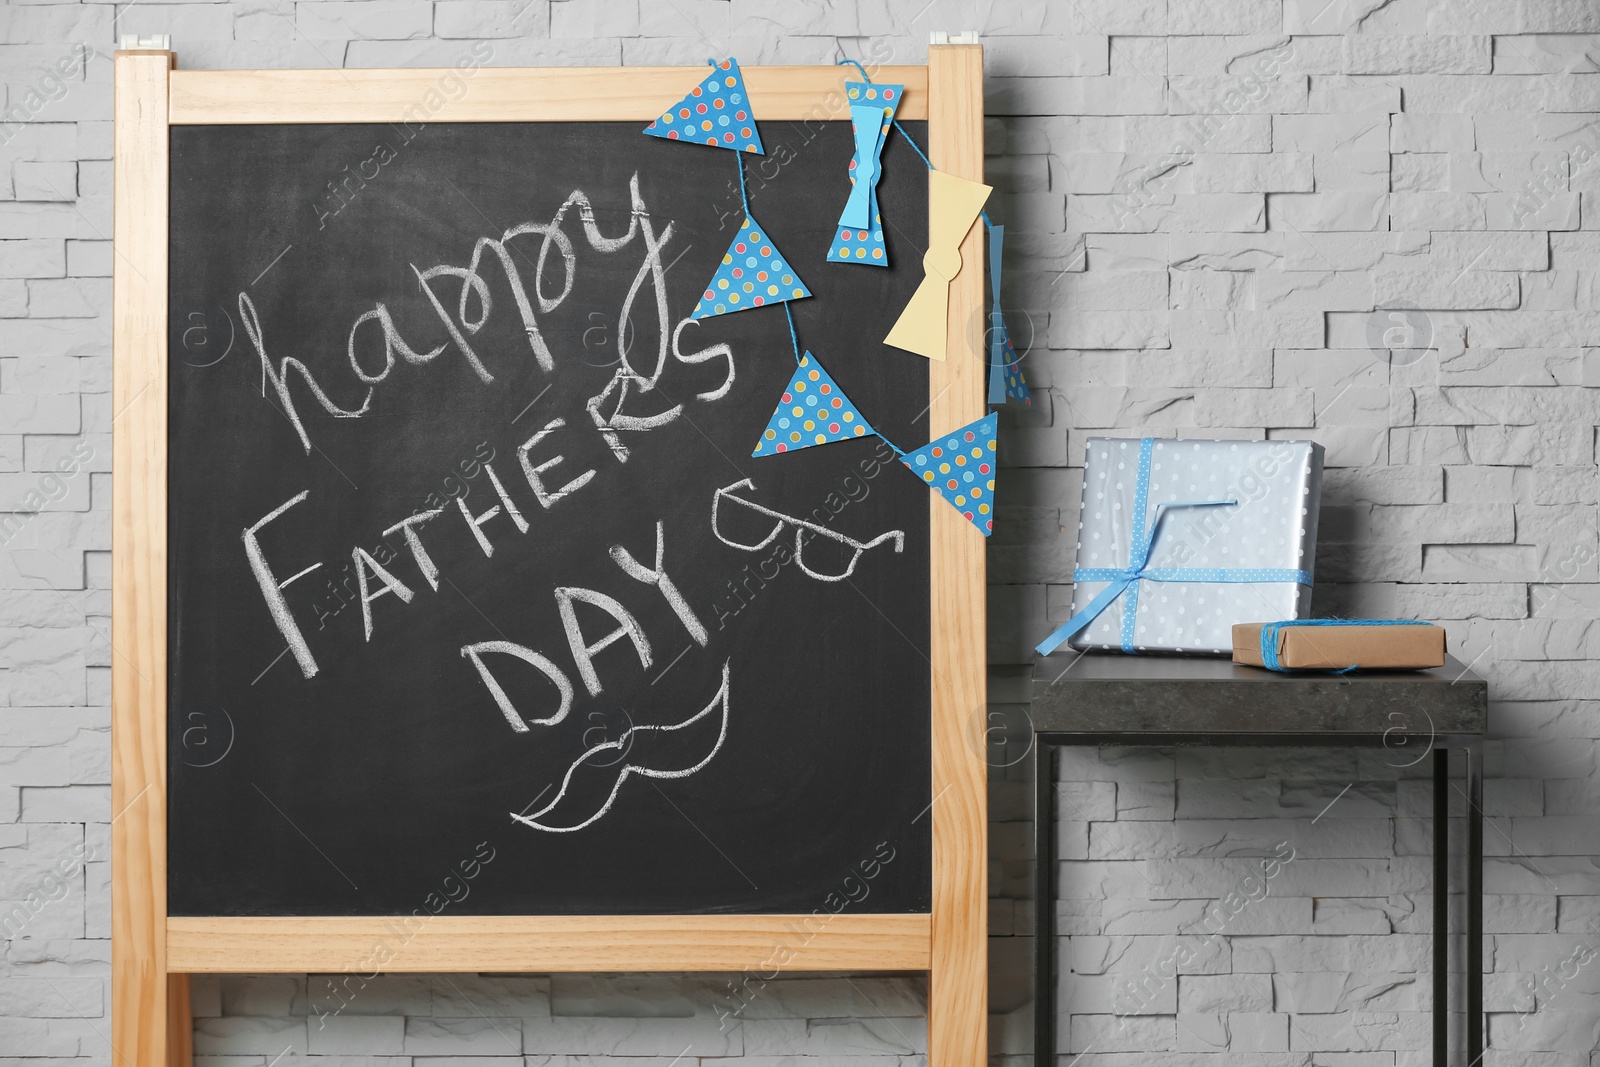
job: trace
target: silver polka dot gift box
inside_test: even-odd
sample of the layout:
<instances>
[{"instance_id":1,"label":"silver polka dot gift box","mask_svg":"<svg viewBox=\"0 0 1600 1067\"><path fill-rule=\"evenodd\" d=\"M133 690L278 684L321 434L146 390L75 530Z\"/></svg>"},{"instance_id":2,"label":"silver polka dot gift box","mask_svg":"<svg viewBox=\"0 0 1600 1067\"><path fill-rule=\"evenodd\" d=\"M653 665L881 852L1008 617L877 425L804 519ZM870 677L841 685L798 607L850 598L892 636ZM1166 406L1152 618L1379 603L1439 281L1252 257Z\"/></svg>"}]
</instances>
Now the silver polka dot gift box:
<instances>
[{"instance_id":1,"label":"silver polka dot gift box","mask_svg":"<svg viewBox=\"0 0 1600 1067\"><path fill-rule=\"evenodd\" d=\"M1323 462L1323 446L1307 441L1216 441L1092 438L1087 443L1071 618L1038 647L1044 655L1066 642L1076 649L1231 654L1234 623L1302 618L1309 613Z\"/></svg>"}]
</instances>

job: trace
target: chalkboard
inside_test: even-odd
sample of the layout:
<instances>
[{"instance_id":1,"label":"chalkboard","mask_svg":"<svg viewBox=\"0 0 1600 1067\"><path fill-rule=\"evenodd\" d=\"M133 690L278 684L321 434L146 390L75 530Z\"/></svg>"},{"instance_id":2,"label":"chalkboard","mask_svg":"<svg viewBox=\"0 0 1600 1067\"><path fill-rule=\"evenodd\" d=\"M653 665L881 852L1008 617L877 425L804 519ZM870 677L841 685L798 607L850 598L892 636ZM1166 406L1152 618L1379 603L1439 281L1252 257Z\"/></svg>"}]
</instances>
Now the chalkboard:
<instances>
[{"instance_id":1,"label":"chalkboard","mask_svg":"<svg viewBox=\"0 0 1600 1067\"><path fill-rule=\"evenodd\" d=\"M873 436L754 460L750 454L797 365L784 311L776 306L686 322L742 221L734 153L642 137L638 122L172 126L170 139L168 535L168 913L177 916L460 914L497 915L807 913L845 895L853 912L926 912L930 906L929 492ZM879 341L922 276L927 170L898 137L886 144L880 193L889 269L824 262L848 185L849 122L762 123L767 155L745 157L752 213L815 296L792 304L796 333L873 425L904 449L928 440L927 362Z\"/></svg>"}]
</instances>

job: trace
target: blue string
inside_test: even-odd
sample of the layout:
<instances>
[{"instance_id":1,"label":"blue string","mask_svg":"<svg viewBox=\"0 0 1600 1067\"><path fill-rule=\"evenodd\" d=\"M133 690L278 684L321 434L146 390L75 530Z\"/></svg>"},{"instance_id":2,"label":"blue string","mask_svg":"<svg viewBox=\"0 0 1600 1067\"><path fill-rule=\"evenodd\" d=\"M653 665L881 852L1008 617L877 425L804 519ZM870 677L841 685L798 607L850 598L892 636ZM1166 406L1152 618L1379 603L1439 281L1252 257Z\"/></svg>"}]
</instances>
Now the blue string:
<instances>
[{"instance_id":1,"label":"blue string","mask_svg":"<svg viewBox=\"0 0 1600 1067\"><path fill-rule=\"evenodd\" d=\"M750 210L747 196L743 160L744 153L736 151L735 153L741 199L746 218L750 219Z\"/></svg>"},{"instance_id":2,"label":"blue string","mask_svg":"<svg viewBox=\"0 0 1600 1067\"><path fill-rule=\"evenodd\" d=\"M1260 651L1264 667L1270 670L1287 673L1299 670L1323 670L1324 668L1293 668L1282 666L1277 653L1278 635L1283 629L1294 627L1351 626L1426 625L1432 624L1420 620L1378 619L1305 619L1275 622L1263 625L1260 637ZM1336 674L1344 674L1359 668L1359 663L1342 668L1326 668Z\"/></svg>"},{"instance_id":3,"label":"blue string","mask_svg":"<svg viewBox=\"0 0 1600 1067\"><path fill-rule=\"evenodd\" d=\"M852 65L857 69L864 81L870 84L872 83L871 77L867 73L862 65L857 60L847 58L836 61L836 65Z\"/></svg>"},{"instance_id":4,"label":"blue string","mask_svg":"<svg viewBox=\"0 0 1600 1067\"><path fill-rule=\"evenodd\" d=\"M797 365L800 363L802 357L798 343L796 330L791 310L790 311L789 303L786 299L783 304L788 323L794 355Z\"/></svg>"},{"instance_id":5,"label":"blue string","mask_svg":"<svg viewBox=\"0 0 1600 1067\"><path fill-rule=\"evenodd\" d=\"M913 150L930 170L935 169L928 158L901 125L897 118L891 123Z\"/></svg>"},{"instance_id":6,"label":"blue string","mask_svg":"<svg viewBox=\"0 0 1600 1067\"><path fill-rule=\"evenodd\" d=\"M746 188L743 164L743 151L735 151L736 162L738 171L741 199L746 218L750 218L750 212ZM714 68L718 67L715 58L708 58L707 62Z\"/></svg>"}]
</instances>

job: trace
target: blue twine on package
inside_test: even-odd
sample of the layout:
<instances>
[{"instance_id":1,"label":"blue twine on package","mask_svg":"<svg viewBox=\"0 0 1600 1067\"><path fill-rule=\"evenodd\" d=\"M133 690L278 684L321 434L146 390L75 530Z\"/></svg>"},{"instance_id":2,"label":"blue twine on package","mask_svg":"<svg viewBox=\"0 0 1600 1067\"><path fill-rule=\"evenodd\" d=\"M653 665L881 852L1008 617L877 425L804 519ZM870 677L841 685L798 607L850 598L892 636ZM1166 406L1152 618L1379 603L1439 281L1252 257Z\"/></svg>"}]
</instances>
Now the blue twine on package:
<instances>
[{"instance_id":1,"label":"blue twine on package","mask_svg":"<svg viewBox=\"0 0 1600 1067\"><path fill-rule=\"evenodd\" d=\"M1287 673L1303 670L1327 670L1337 674L1344 674L1358 669L1359 663L1342 668L1294 668L1283 666L1278 659L1278 635L1283 629L1291 627L1420 625L1432 625L1420 620L1380 619L1304 619L1274 622L1262 625L1260 639L1260 650L1263 666L1270 670Z\"/></svg>"}]
</instances>

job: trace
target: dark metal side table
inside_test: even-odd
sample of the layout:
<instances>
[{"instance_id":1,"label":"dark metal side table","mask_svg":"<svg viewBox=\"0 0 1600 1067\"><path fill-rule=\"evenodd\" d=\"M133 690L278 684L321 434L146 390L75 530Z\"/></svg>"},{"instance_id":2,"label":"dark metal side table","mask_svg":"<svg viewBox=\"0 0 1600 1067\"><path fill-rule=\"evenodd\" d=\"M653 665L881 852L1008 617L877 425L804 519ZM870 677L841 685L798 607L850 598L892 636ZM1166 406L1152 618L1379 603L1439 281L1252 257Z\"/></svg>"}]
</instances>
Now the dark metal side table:
<instances>
[{"instance_id":1,"label":"dark metal side table","mask_svg":"<svg viewBox=\"0 0 1600 1067\"><path fill-rule=\"evenodd\" d=\"M1449 749L1466 749L1468 866L1466 884L1465 1012L1466 1064L1475 1063L1483 1050L1483 838L1481 742L1487 730L1488 684L1452 658L1433 670L1357 672L1343 676L1324 673L1277 673L1211 658L1084 653L1065 650L1036 661L1031 680L1036 871L1034 969L1035 1067L1055 1066L1055 859L1053 751L1064 745L1187 746L1290 746L1385 747L1433 761L1433 1061L1436 1067L1449 1064Z\"/></svg>"}]
</instances>

